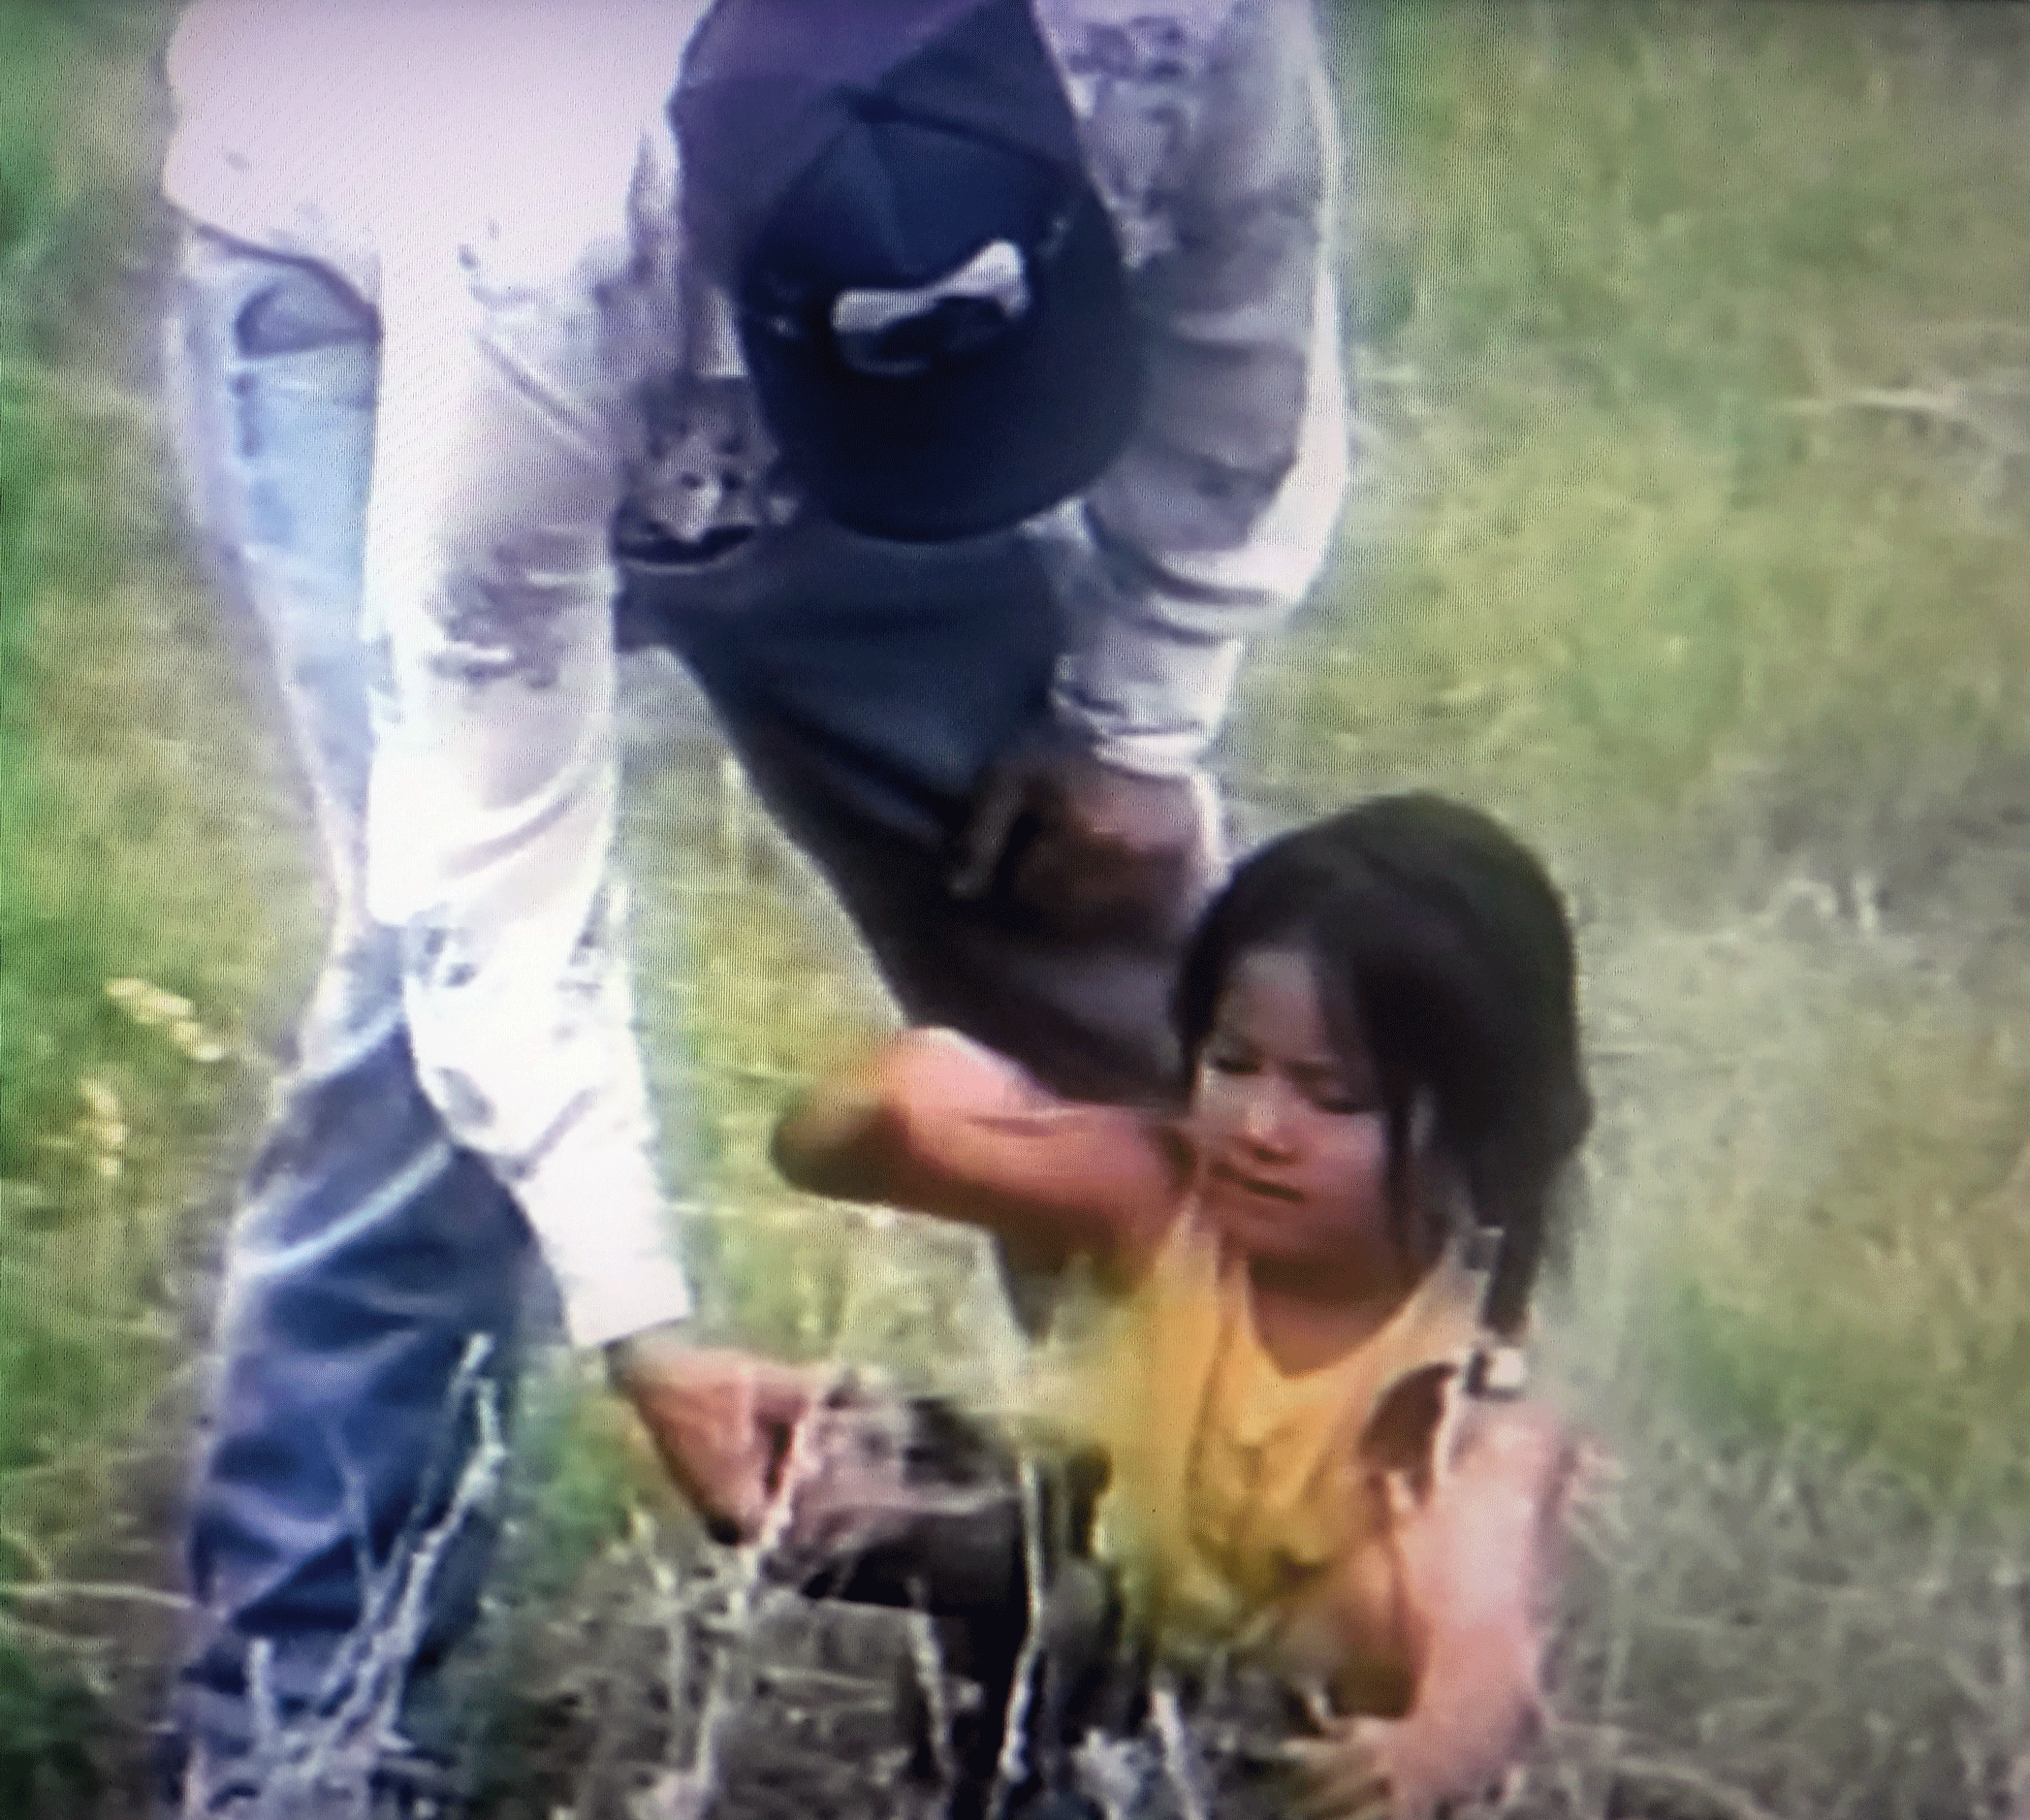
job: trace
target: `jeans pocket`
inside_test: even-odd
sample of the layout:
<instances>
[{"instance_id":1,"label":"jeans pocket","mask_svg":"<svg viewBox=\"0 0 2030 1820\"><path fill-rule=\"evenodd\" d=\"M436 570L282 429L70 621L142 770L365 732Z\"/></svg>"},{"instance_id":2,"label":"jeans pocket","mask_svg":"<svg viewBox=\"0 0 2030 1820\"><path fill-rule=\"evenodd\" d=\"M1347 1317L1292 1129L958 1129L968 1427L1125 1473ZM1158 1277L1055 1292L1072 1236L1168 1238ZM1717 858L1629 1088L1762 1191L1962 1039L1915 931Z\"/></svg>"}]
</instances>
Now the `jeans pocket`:
<instances>
[{"instance_id":1,"label":"jeans pocket","mask_svg":"<svg viewBox=\"0 0 2030 1820\"><path fill-rule=\"evenodd\" d=\"M377 319L371 307L333 277L308 265L278 265L276 278L254 293L240 308L234 324L235 346L241 357L258 358L296 354L349 344L373 344L378 338Z\"/></svg>"}]
</instances>

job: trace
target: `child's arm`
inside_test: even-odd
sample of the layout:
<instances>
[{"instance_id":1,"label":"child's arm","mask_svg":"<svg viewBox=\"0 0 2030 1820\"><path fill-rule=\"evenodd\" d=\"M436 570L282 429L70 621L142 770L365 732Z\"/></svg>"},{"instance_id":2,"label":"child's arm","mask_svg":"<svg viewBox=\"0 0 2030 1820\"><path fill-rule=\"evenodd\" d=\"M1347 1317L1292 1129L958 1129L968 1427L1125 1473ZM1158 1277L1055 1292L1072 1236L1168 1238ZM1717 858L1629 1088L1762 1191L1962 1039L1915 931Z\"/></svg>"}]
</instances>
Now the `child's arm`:
<instances>
[{"instance_id":1,"label":"child's arm","mask_svg":"<svg viewBox=\"0 0 2030 1820\"><path fill-rule=\"evenodd\" d=\"M771 1153L785 1178L801 1188L841 1198L881 1202L986 1228L1045 1254L1088 1253L1116 1263L1137 1257L1157 1239L1182 1191L1185 1164L1159 1123L1128 1108L1072 1104L1053 1098L1003 1058L950 1031L911 1030L893 1039L856 1071L818 1082L791 1106L777 1127Z\"/></svg>"},{"instance_id":2,"label":"child's arm","mask_svg":"<svg viewBox=\"0 0 2030 1820\"><path fill-rule=\"evenodd\" d=\"M1498 1780L1541 1727L1542 1621L1574 1459L1571 1442L1542 1409L1469 1401L1450 1458L1423 1492L1397 1485L1395 1544L1403 1593L1418 1671L1413 1705L1400 1720L1375 1724L1367 1740L1389 1777L1400 1813L1418 1814L1446 1795L1474 1793Z\"/></svg>"},{"instance_id":3,"label":"child's arm","mask_svg":"<svg viewBox=\"0 0 2030 1820\"><path fill-rule=\"evenodd\" d=\"M1541 1614L1574 1458L1570 1442L1543 1411L1530 1406L1468 1402L1441 1466L1409 1473L1383 1464L1375 1487L1391 1512L1387 1533L1343 1561L1313 1626L1322 1619L1335 1631L1343 1652L1332 1685L1338 1706L1369 1715L1351 1720L1343 1738L1348 1772L1385 1780L1397 1817L1422 1816L1443 1799L1471 1796L1499 1780L1540 1725Z\"/></svg>"}]
</instances>

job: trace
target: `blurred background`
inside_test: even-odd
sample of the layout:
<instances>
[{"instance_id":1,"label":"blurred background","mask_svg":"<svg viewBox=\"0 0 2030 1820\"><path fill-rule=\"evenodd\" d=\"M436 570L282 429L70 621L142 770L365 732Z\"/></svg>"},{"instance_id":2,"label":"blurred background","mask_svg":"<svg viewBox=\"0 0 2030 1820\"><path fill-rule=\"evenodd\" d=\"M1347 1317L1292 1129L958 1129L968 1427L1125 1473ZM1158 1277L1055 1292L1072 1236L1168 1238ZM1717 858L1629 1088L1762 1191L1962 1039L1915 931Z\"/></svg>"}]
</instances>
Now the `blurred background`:
<instances>
[{"instance_id":1,"label":"blurred background","mask_svg":"<svg viewBox=\"0 0 2030 1820\"><path fill-rule=\"evenodd\" d=\"M1346 332L1362 412L1361 477L1329 576L1289 634L1257 650L1220 761L1255 830L1379 789L1428 783L1488 804L1549 854L1578 911L1599 1121L1587 1215L1541 1307L1543 1371L1599 1447L1557 1649L1559 1722L1508 1809L1515 1814L2030 1820L2030 13L1937 5L1427 4L1383 10L1326 0L1347 107ZM0 0L0 1814L138 1813L147 1736L175 1628L174 1516L222 1221L318 946L320 910L302 807L251 634L220 618L188 558L153 399L153 331L170 229L153 199L163 0ZM730 1333L961 1388L990 1385L1013 1345L970 1239L797 1197L771 1178L761 1137L787 1089L885 1024L881 993L671 675L641 673L627 839L640 930L641 998L675 1156L691 1151L709 1190L690 1234L709 1314ZM497 1813L566 1810L602 1709L598 1641L624 1575L683 1520L583 1368L559 1359L538 1387L515 1545L489 1647Z\"/></svg>"}]
</instances>

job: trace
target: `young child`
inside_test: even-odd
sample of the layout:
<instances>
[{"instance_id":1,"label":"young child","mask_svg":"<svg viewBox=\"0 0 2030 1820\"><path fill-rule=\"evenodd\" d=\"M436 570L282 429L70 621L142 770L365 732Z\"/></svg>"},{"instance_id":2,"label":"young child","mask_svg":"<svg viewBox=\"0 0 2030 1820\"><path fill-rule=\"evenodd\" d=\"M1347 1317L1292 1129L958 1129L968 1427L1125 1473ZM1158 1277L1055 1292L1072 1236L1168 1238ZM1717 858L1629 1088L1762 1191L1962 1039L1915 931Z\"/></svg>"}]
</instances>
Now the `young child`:
<instances>
[{"instance_id":1,"label":"young child","mask_svg":"<svg viewBox=\"0 0 2030 1820\"><path fill-rule=\"evenodd\" d=\"M1038 1262L1090 1259L1098 1318L1038 1358L1050 1421L1063 1437L1109 1460L1097 1540L1144 1644L1182 1663L1237 1650L1309 1690L1327 1729L1311 1756L1325 1806L1358 1807L1379 1798L1406 1817L1498 1779L1538 1722L1540 1601L1571 1450L1548 1415L1524 1401L1467 1395L1462 1371L1479 1341L1480 1283L1462 1254L1473 1229L1539 1228L1591 1116L1579 1054L1571 935L1558 894L1536 858L1485 814L1431 795L1375 799L1269 844L1240 867L1196 930L1173 995L1187 1088L1177 1112L1058 1102L1000 1058L948 1032L905 1032L857 1072L817 1085L780 1122L775 1156L790 1181L826 1196L892 1204L990 1229Z\"/></svg>"},{"instance_id":2,"label":"young child","mask_svg":"<svg viewBox=\"0 0 2030 1820\"><path fill-rule=\"evenodd\" d=\"M1460 1371L1476 1344L1479 1284L1462 1255L1470 1230L1541 1222L1591 1118L1578 1043L1572 939L1558 893L1534 856L1485 814L1430 795L1375 799L1270 844L1240 867L1194 935L1173 999L1189 1089L1180 1114L1056 1102L1002 1060L950 1033L913 1030L892 1040L863 1071L818 1085L780 1123L775 1156L791 1182L827 1196L891 1204L991 1229L1038 1261L1091 1259L1104 1313L1057 1378L1056 1420L1110 1458L1099 1543L1157 1649L1182 1656L1241 1647L1328 1695L1338 1730L1316 1765L1351 1800L1369 1778L1406 1815L1496 1779L1538 1722L1540 1591L1570 1464L1570 1446L1538 1407L1465 1395Z\"/></svg>"}]
</instances>

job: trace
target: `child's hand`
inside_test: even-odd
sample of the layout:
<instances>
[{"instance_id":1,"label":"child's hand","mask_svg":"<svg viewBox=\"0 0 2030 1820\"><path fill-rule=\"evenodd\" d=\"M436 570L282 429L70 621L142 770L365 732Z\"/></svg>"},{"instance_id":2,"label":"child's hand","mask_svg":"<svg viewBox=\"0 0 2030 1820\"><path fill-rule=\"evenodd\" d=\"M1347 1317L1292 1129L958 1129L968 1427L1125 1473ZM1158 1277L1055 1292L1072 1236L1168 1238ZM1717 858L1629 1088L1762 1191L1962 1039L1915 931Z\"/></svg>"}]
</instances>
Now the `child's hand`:
<instances>
[{"instance_id":1,"label":"child's hand","mask_svg":"<svg viewBox=\"0 0 2030 1820\"><path fill-rule=\"evenodd\" d=\"M822 1389L822 1374L733 1350L698 1348L671 1334L651 1331L616 1344L609 1352L615 1383L632 1399L676 1486L696 1506L717 1540L749 1540L758 1534L775 1495L794 1430Z\"/></svg>"},{"instance_id":2,"label":"child's hand","mask_svg":"<svg viewBox=\"0 0 2030 1820\"><path fill-rule=\"evenodd\" d=\"M1385 1722L1361 1719L1341 1720L1325 1737L1293 1740L1283 1747L1283 1759L1295 1773L1297 1785L1282 1804L1294 1820L1392 1820L1395 1814L1387 1770L1369 1740L1371 1729Z\"/></svg>"},{"instance_id":3,"label":"child's hand","mask_svg":"<svg viewBox=\"0 0 2030 1820\"><path fill-rule=\"evenodd\" d=\"M1458 1762L1440 1760L1411 1722L1361 1716L1341 1720L1325 1737L1295 1740L1285 1747L1285 1758L1300 1778L1298 1788L1284 1805L1293 1820L1431 1820L1443 1803L1490 1794L1498 1789L1508 1767L1507 1760L1476 1780L1468 1778Z\"/></svg>"}]
</instances>

